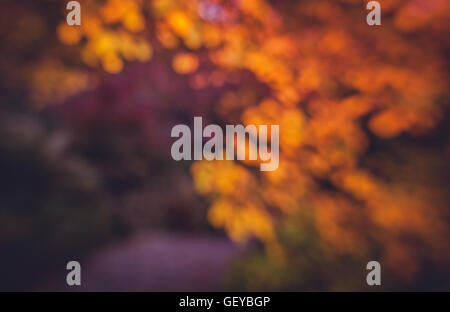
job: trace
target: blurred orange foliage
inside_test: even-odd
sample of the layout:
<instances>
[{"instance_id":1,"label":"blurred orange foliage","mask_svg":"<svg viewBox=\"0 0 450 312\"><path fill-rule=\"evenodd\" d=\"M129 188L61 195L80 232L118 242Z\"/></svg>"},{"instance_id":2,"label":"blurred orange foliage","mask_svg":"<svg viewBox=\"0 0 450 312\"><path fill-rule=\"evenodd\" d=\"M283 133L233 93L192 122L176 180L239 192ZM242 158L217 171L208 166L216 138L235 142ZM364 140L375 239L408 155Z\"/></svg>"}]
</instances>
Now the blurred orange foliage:
<instances>
[{"instance_id":1,"label":"blurred orange foliage","mask_svg":"<svg viewBox=\"0 0 450 312\"><path fill-rule=\"evenodd\" d=\"M408 279L418 271L417 255L437 261L435 252L448 242L448 231L443 220L446 206L442 201L428 202L435 190L424 185L407 185L373 173L362 161L371 145L371 136L389 140L403 134L418 136L433 131L443 114L437 99L448 94L448 74L445 69L446 60L441 47L450 30L450 2L443 0L391 0L382 2L383 14L381 27L369 27L365 21L365 3L354 0L324 1L298 1L287 4L263 0L253 1L190 0L119 1L109 0L104 3L84 4L88 9L80 28L72 28L61 24L57 32L62 43L82 45L82 58L88 65L95 66L99 60L105 70L111 73L120 72L124 60L149 60L152 50L143 16L145 11L152 16L156 41L162 48L175 51L172 64L174 70L181 74L194 74L190 84L197 89L228 84L236 86L236 90L226 92L216 110L223 115L237 110L241 118L235 123L254 124L280 124L280 168L276 172L259 173L246 163L198 161L192 165L192 174L198 192L212 199L209 221L215 226L225 229L234 240L242 241L254 236L267 244L269 254L281 261L284 253L277 234L285 219L305 209L311 213L322 242L327 249L338 254L368 255L384 244L382 256L393 269L401 267L407 271L402 278ZM244 92L245 81L232 78L238 72L250 72L271 91L262 98ZM198 71L203 62L214 66L213 72ZM431 250L423 249L424 245L430 246Z\"/></svg>"}]
</instances>

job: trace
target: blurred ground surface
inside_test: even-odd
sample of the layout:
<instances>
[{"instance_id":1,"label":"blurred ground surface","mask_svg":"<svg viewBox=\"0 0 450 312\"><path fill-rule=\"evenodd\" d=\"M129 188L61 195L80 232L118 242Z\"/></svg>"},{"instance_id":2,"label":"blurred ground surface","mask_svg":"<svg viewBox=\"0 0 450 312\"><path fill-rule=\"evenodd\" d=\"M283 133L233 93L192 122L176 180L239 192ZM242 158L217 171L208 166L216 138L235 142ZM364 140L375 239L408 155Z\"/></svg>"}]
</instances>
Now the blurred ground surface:
<instances>
[{"instance_id":1,"label":"blurred ground surface","mask_svg":"<svg viewBox=\"0 0 450 312\"><path fill-rule=\"evenodd\" d=\"M199 237L176 234L140 234L128 240L114 244L95 252L85 260L80 261L82 269L82 285L78 287L68 287L65 283L67 271L56 272L36 289L42 291L136 291L219 291L224 289L226 272L233 259L243 251L225 238L211 237Z\"/></svg>"}]
</instances>

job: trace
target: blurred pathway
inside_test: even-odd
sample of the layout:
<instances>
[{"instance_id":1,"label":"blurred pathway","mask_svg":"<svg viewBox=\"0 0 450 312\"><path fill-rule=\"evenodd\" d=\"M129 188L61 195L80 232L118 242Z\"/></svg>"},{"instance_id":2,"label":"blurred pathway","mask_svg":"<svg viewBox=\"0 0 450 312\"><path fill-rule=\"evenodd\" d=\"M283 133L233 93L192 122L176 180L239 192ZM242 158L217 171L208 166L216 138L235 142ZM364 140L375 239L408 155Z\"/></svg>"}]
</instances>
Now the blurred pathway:
<instances>
[{"instance_id":1,"label":"blurred pathway","mask_svg":"<svg viewBox=\"0 0 450 312\"><path fill-rule=\"evenodd\" d=\"M129 240L118 243L97 251L81 263L82 271L82 285L78 287L69 287L65 285L65 275L57 278L58 283L54 277L38 290L87 291L218 291L223 289L228 267L234 258L243 251L224 238L188 236L184 234L142 234Z\"/></svg>"}]
</instances>

